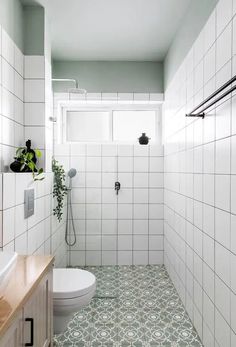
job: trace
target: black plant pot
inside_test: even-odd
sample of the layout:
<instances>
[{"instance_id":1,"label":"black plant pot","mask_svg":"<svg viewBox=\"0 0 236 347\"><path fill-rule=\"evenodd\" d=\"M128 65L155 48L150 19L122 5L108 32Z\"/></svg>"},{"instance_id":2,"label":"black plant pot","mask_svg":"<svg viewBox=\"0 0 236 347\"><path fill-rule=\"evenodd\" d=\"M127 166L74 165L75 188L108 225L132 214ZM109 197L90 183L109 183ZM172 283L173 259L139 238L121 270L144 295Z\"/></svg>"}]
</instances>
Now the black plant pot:
<instances>
[{"instance_id":1,"label":"black plant pot","mask_svg":"<svg viewBox=\"0 0 236 347\"><path fill-rule=\"evenodd\" d=\"M138 139L140 144L143 145L147 145L149 143L149 139L146 135L146 133L142 133L142 136Z\"/></svg>"},{"instance_id":2,"label":"black plant pot","mask_svg":"<svg viewBox=\"0 0 236 347\"><path fill-rule=\"evenodd\" d=\"M23 173L28 172L32 172L29 168L25 167L22 171L21 169L21 165L23 165L16 159L15 161L10 164L10 169L14 172L18 173L22 172Z\"/></svg>"}]
</instances>

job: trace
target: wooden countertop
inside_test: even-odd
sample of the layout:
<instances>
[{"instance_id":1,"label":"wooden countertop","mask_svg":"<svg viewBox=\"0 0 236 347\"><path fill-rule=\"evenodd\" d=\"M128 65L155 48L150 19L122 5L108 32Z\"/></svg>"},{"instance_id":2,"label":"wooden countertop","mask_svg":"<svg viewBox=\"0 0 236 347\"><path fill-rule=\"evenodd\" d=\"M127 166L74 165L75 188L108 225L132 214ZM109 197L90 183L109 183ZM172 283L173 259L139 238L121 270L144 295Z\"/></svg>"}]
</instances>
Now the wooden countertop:
<instances>
[{"instance_id":1,"label":"wooden countertop","mask_svg":"<svg viewBox=\"0 0 236 347\"><path fill-rule=\"evenodd\" d=\"M18 255L15 263L5 277L0 285L0 335L1 337L10 325L15 316L27 301L43 277L48 271L54 260L53 256L40 256L36 255L26 256Z\"/></svg>"}]
</instances>

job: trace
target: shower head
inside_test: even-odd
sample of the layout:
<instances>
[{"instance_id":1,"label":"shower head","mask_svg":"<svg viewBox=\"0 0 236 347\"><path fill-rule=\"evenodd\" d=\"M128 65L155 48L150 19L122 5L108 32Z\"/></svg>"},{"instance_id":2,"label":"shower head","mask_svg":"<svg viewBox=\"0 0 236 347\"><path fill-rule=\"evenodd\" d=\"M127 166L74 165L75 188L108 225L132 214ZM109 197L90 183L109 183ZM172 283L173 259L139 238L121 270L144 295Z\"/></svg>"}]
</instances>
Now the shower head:
<instances>
[{"instance_id":1,"label":"shower head","mask_svg":"<svg viewBox=\"0 0 236 347\"><path fill-rule=\"evenodd\" d=\"M74 94L78 94L82 95L87 94L87 91L85 89L79 88L79 85L78 80L74 79L60 78L61 79L55 78L57 79L52 79L53 82L70 82L74 83L75 87L76 88L71 88L67 91L70 93Z\"/></svg>"},{"instance_id":2,"label":"shower head","mask_svg":"<svg viewBox=\"0 0 236 347\"><path fill-rule=\"evenodd\" d=\"M75 168L71 168L68 172L68 176L71 178L75 177L75 176L77 172Z\"/></svg>"},{"instance_id":3,"label":"shower head","mask_svg":"<svg viewBox=\"0 0 236 347\"><path fill-rule=\"evenodd\" d=\"M72 88L68 90L68 92L74 94L78 94L82 95L87 94L87 91L84 89L76 87L77 88Z\"/></svg>"}]
</instances>

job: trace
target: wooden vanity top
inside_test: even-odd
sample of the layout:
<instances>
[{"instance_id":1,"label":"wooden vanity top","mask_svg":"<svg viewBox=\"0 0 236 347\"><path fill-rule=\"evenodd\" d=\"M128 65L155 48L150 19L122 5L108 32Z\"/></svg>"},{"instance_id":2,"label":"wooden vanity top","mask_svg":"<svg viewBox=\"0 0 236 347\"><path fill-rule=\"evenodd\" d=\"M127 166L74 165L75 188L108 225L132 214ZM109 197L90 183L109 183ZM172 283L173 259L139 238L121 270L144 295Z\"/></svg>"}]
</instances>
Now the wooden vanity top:
<instances>
[{"instance_id":1,"label":"wooden vanity top","mask_svg":"<svg viewBox=\"0 0 236 347\"><path fill-rule=\"evenodd\" d=\"M15 263L6 275L3 280L0 284L0 335L1 337L10 325L15 316L27 301L43 277L48 271L52 265L54 260L53 256L40 256L36 255L26 256L18 255Z\"/></svg>"}]
</instances>

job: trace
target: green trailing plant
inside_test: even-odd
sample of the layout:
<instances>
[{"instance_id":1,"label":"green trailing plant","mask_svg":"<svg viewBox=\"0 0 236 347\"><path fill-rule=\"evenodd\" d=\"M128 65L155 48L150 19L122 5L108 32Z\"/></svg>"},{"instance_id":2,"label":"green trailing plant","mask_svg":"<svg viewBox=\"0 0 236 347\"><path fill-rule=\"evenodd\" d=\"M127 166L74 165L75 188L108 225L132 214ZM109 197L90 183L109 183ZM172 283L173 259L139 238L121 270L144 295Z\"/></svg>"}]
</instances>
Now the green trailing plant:
<instances>
[{"instance_id":1,"label":"green trailing plant","mask_svg":"<svg viewBox=\"0 0 236 347\"><path fill-rule=\"evenodd\" d=\"M42 168L38 168L35 162L36 160L42 156L41 151L37 149L34 149L34 153L32 152L28 152L26 147L19 147L16 151L16 155L15 159L20 165L20 171L23 172L32 172L33 178L35 181L38 180L43 180L44 178L43 174L43 170Z\"/></svg>"},{"instance_id":2,"label":"green trailing plant","mask_svg":"<svg viewBox=\"0 0 236 347\"><path fill-rule=\"evenodd\" d=\"M53 209L53 213L57 218L59 222L62 220L62 214L64 198L67 194L67 188L65 184L65 171L62 165L58 164L60 163L54 159L53 158L52 165L52 170L54 174L53 196L54 197L55 197L57 201L57 206Z\"/></svg>"}]
</instances>

